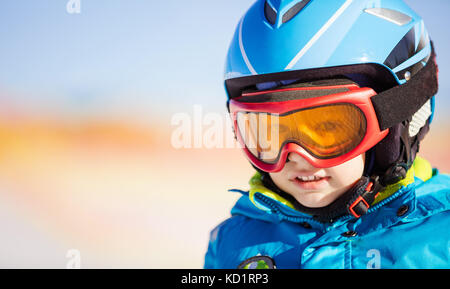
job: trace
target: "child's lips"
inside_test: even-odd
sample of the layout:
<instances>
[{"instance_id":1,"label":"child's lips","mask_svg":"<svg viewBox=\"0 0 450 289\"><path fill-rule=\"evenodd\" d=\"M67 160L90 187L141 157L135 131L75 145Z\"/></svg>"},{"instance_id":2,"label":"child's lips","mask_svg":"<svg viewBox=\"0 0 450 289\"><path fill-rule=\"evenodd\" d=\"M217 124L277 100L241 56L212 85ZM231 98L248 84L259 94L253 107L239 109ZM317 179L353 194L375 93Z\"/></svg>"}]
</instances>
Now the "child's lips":
<instances>
[{"instance_id":1,"label":"child's lips","mask_svg":"<svg viewBox=\"0 0 450 289\"><path fill-rule=\"evenodd\" d=\"M301 189L304 190L320 190L325 188L328 186L328 182L330 178L330 177L326 176L322 177L316 176L300 176L290 180L297 186Z\"/></svg>"},{"instance_id":2,"label":"child's lips","mask_svg":"<svg viewBox=\"0 0 450 289\"><path fill-rule=\"evenodd\" d=\"M311 181L319 179L327 178L328 177L325 171L321 170L319 171L299 171L290 173L289 178L290 181L295 181L293 180L297 179L305 181Z\"/></svg>"}]
</instances>

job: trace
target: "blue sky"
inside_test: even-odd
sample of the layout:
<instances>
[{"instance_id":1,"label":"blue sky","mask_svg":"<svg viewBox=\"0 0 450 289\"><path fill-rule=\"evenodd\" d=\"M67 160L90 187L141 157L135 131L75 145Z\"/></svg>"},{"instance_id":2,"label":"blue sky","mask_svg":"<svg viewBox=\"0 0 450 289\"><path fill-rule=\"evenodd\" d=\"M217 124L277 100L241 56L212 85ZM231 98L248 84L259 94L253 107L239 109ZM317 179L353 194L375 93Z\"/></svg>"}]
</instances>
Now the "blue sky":
<instances>
[{"instance_id":1,"label":"blue sky","mask_svg":"<svg viewBox=\"0 0 450 289\"><path fill-rule=\"evenodd\" d=\"M224 109L225 95L222 82L223 68L226 52L237 22L254 0L232 0L222 1L200 0L183 1L177 0L154 1L150 0L81 0L81 14L69 14L66 10L67 0L2 0L0 4L0 34L2 43L0 47L0 90L2 97L7 97L8 93L16 98L11 100L47 113L54 113L76 117L101 115L107 112L129 115L167 115L180 110L190 110L189 106L198 103L218 112ZM406 2L423 17L432 38L435 42L440 66L441 88L437 102L439 107L437 121L450 105L447 95L450 89L445 80L450 77L450 39L448 30L450 20L447 14L450 9L450 0L407 0Z\"/></svg>"}]
</instances>

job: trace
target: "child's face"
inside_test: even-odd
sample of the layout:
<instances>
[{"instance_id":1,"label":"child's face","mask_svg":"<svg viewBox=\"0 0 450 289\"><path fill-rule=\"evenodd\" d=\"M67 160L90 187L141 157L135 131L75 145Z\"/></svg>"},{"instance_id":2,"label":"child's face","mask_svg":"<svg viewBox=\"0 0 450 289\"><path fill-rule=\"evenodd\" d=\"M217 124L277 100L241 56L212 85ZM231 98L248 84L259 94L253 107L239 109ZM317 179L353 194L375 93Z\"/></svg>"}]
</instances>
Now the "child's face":
<instances>
[{"instance_id":1,"label":"child's face","mask_svg":"<svg viewBox=\"0 0 450 289\"><path fill-rule=\"evenodd\" d=\"M326 206L331 203L353 186L355 182L361 178L364 168L365 155L363 154L338 166L327 168L317 168L308 163L303 157L295 153L290 153L288 157L288 161L280 172L270 174L273 181L279 188L293 196L298 202L304 206L312 208L318 208Z\"/></svg>"}]
</instances>

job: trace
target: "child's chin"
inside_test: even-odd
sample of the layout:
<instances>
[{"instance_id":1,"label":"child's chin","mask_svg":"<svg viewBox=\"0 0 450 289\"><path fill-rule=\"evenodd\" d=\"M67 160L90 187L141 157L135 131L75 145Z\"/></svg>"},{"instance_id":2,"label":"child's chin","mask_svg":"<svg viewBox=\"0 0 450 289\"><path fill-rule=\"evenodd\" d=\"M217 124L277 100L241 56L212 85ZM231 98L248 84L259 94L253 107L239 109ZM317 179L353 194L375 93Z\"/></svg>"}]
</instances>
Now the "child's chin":
<instances>
[{"instance_id":1,"label":"child's chin","mask_svg":"<svg viewBox=\"0 0 450 289\"><path fill-rule=\"evenodd\" d=\"M331 195L324 192L306 192L301 195L297 200L304 206L312 208L319 208L324 207L332 203L335 199L330 196Z\"/></svg>"}]
</instances>

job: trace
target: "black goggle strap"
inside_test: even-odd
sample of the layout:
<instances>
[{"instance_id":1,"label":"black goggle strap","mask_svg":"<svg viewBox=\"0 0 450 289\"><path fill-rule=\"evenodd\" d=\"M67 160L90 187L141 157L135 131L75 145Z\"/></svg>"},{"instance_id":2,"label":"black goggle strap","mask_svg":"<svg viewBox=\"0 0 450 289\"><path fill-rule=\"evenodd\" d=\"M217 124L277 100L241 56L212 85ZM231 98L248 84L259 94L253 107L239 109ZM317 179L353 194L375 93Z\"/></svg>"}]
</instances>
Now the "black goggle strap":
<instances>
[{"instance_id":1,"label":"black goggle strap","mask_svg":"<svg viewBox=\"0 0 450 289\"><path fill-rule=\"evenodd\" d=\"M433 43L431 43L431 56L426 65L408 81L402 85L399 85L375 95L371 99L378 118L380 129L383 131L411 118L420 108L438 92L438 68L435 59L435 53Z\"/></svg>"}]
</instances>

